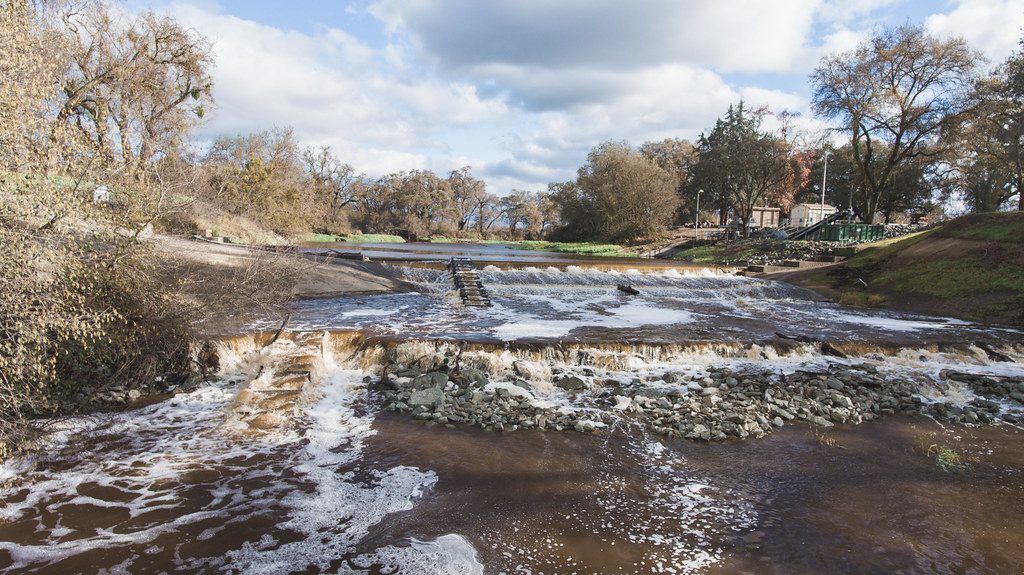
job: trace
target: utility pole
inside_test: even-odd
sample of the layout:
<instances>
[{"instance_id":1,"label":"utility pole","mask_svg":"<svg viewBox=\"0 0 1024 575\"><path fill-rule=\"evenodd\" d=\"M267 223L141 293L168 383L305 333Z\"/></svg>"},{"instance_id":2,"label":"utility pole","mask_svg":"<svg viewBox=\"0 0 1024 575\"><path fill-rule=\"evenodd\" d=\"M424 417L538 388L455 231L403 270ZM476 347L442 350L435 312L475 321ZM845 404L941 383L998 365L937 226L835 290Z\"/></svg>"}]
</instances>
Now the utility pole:
<instances>
[{"instance_id":1,"label":"utility pole","mask_svg":"<svg viewBox=\"0 0 1024 575\"><path fill-rule=\"evenodd\" d=\"M697 240L698 238L698 230L697 230L699 222L699 208L700 194L705 190L701 189L698 189L697 194L695 211L694 234L694 239Z\"/></svg>"},{"instance_id":2,"label":"utility pole","mask_svg":"<svg viewBox=\"0 0 1024 575\"><path fill-rule=\"evenodd\" d=\"M827 171L827 163L829 155L829 152L826 151L824 155L824 161L823 174L821 194L821 202L819 216L819 221L824 220L825 189L826 185Z\"/></svg>"}]
</instances>

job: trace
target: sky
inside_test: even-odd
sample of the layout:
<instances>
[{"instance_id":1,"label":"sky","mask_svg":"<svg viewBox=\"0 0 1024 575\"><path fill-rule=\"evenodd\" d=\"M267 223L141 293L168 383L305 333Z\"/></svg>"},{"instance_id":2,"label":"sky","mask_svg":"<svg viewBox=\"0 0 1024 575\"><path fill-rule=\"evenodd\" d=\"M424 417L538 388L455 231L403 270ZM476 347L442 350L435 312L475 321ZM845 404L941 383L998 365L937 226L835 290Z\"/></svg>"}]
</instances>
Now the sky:
<instances>
[{"instance_id":1,"label":"sky","mask_svg":"<svg viewBox=\"0 0 1024 575\"><path fill-rule=\"evenodd\" d=\"M810 113L808 76L823 55L853 48L877 27L913 22L940 36L961 35L995 65L1013 52L1024 30L1024 0L410 0L160 0L131 0L128 7L169 13L213 41L215 103L194 136L199 147L216 137L290 125L303 145L330 145L342 160L371 178L399 170L430 169L441 174L467 165L501 196L515 189L543 190L549 182L570 180L590 149L604 140L624 140L634 144L671 137L694 139L735 101L798 114L797 125L813 133L826 127Z\"/></svg>"}]
</instances>

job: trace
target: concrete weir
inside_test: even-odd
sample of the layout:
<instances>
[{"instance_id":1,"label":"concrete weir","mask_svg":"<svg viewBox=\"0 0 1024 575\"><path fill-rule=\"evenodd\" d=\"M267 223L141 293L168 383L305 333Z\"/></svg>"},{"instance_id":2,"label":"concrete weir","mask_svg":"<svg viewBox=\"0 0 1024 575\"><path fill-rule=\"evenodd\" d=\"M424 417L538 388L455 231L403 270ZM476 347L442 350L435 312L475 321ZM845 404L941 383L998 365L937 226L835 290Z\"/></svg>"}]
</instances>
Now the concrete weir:
<instances>
[{"instance_id":1,"label":"concrete weir","mask_svg":"<svg viewBox=\"0 0 1024 575\"><path fill-rule=\"evenodd\" d=\"M458 290L464 305L476 307L491 307L491 300L483 286L476 268L472 260L465 258L454 258L450 260L448 267L453 279L454 286Z\"/></svg>"}]
</instances>

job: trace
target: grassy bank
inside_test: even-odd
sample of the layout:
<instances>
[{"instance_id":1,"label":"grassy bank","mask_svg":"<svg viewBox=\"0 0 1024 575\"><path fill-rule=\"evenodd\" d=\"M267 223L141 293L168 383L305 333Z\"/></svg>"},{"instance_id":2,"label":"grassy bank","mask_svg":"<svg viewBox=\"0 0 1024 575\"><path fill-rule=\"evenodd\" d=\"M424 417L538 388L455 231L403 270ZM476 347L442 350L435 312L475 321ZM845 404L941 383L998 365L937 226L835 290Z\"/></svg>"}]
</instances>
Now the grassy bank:
<instances>
[{"instance_id":1,"label":"grassy bank","mask_svg":"<svg viewBox=\"0 0 1024 575\"><path fill-rule=\"evenodd\" d=\"M299 241L303 242L312 243L320 242L327 243L341 242L350 243L404 243L405 241L402 237L394 235L384 234L353 234L337 235L318 233L312 233L300 236Z\"/></svg>"},{"instance_id":2,"label":"grassy bank","mask_svg":"<svg viewBox=\"0 0 1024 575\"><path fill-rule=\"evenodd\" d=\"M853 305L883 306L974 320L1024 325L1024 212L967 215L923 233L868 246L839 266L794 274L786 279L829 294L840 302Z\"/></svg>"},{"instance_id":3,"label":"grassy bank","mask_svg":"<svg viewBox=\"0 0 1024 575\"><path fill-rule=\"evenodd\" d=\"M614 244L602 244L587 242L557 242L537 240L498 240L494 239L480 240L469 240L457 239L444 236L433 236L427 240L432 243L465 243L488 244L500 244L519 249L568 253L583 255L603 256L632 257L637 255L626 250L620 245Z\"/></svg>"},{"instance_id":4,"label":"grassy bank","mask_svg":"<svg viewBox=\"0 0 1024 575\"><path fill-rule=\"evenodd\" d=\"M757 251L757 247L751 243L729 242L716 242L690 245L682 248L670 254L669 258L684 260L702 264L723 263L741 262L750 259Z\"/></svg>"}]
</instances>

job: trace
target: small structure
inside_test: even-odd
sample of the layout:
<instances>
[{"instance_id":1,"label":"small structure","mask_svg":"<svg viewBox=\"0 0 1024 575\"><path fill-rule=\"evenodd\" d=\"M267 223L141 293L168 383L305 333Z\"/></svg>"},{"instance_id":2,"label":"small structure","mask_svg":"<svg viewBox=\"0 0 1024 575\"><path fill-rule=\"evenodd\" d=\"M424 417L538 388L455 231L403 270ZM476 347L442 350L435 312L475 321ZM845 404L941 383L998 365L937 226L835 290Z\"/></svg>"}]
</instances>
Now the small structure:
<instances>
[{"instance_id":1,"label":"small structure","mask_svg":"<svg viewBox=\"0 0 1024 575\"><path fill-rule=\"evenodd\" d=\"M448 266L455 286L465 306L482 307L490 307L491 303L489 295L484 288L477 271L472 261L466 258L452 257Z\"/></svg>"},{"instance_id":2,"label":"small structure","mask_svg":"<svg viewBox=\"0 0 1024 575\"><path fill-rule=\"evenodd\" d=\"M763 228L770 227L779 227L781 208L771 207L753 207L751 213L750 224L755 227Z\"/></svg>"},{"instance_id":3,"label":"small structure","mask_svg":"<svg viewBox=\"0 0 1024 575\"><path fill-rule=\"evenodd\" d=\"M790 225L799 228L807 227L815 224L826 218L830 217L838 211L836 207L826 204L823 206L819 204L802 203L794 206L790 213Z\"/></svg>"},{"instance_id":4,"label":"small structure","mask_svg":"<svg viewBox=\"0 0 1024 575\"><path fill-rule=\"evenodd\" d=\"M92 198L93 203L98 204L109 204L111 197L109 189L105 186L101 185L96 187L93 191Z\"/></svg>"}]
</instances>

